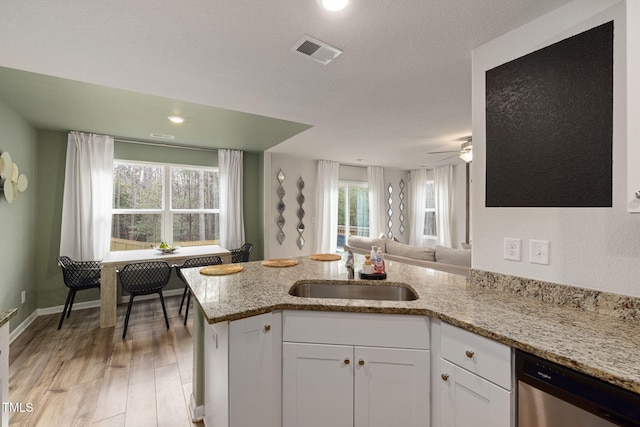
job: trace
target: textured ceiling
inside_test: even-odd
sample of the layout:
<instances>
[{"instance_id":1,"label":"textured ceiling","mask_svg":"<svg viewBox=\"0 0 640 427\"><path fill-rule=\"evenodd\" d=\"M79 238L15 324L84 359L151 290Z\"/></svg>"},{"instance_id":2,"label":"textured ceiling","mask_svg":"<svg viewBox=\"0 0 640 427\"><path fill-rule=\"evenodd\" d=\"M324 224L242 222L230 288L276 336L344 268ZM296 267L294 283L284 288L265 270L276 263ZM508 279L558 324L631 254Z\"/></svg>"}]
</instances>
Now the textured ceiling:
<instances>
[{"instance_id":1,"label":"textured ceiling","mask_svg":"<svg viewBox=\"0 0 640 427\"><path fill-rule=\"evenodd\" d=\"M429 151L458 149L462 138L471 134L471 50L496 37L568 2L564 0L353 0L347 9L337 14L321 10L315 0L283 0L268 2L240 0L122 0L95 2L60 0L54 2L1 0L0 5L0 66L38 73L148 95L139 101L150 105L138 111L141 128L121 128L115 119L108 125L94 119L82 129L133 137L146 132L152 114L159 113L154 101L165 104L218 107L209 114L227 114L219 109L250 113L284 141L269 150L298 156L329 159L354 164L373 164L406 169L433 164L447 155L427 155ZM326 66L289 51L305 33L345 52ZM232 147L241 139L222 133L206 138L213 128L198 122L209 115L203 112L182 125L198 127L202 133L191 141L176 136L176 143ZM42 108L32 120L41 123L51 120ZM64 128L64 116L46 126ZM262 138L262 132L253 130L246 133L247 138ZM19 109L38 109L22 99ZM60 103L70 101L66 93L59 93ZM127 92L113 91L116 100ZM278 119L272 123L257 115ZM12 108L11 100L0 99ZM256 146L271 146L258 141ZM151 132L165 133L161 128Z\"/></svg>"}]
</instances>

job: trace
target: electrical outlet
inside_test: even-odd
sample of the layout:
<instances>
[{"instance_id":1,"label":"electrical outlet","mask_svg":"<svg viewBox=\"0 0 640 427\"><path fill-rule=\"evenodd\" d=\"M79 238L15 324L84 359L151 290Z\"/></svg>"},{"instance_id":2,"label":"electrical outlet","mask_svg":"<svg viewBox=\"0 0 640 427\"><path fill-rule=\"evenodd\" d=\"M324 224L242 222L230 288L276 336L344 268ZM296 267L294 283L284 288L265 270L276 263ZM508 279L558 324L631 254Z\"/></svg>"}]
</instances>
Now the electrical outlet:
<instances>
[{"instance_id":1,"label":"electrical outlet","mask_svg":"<svg viewBox=\"0 0 640 427\"><path fill-rule=\"evenodd\" d=\"M521 261L521 239L509 238L504 238L504 260Z\"/></svg>"},{"instance_id":2,"label":"electrical outlet","mask_svg":"<svg viewBox=\"0 0 640 427\"><path fill-rule=\"evenodd\" d=\"M26 300L26 291L23 290L21 293L21 303L24 304Z\"/></svg>"},{"instance_id":3,"label":"electrical outlet","mask_svg":"<svg viewBox=\"0 0 640 427\"><path fill-rule=\"evenodd\" d=\"M545 265L549 265L549 241L535 240L530 240L530 262L533 263Z\"/></svg>"}]
</instances>

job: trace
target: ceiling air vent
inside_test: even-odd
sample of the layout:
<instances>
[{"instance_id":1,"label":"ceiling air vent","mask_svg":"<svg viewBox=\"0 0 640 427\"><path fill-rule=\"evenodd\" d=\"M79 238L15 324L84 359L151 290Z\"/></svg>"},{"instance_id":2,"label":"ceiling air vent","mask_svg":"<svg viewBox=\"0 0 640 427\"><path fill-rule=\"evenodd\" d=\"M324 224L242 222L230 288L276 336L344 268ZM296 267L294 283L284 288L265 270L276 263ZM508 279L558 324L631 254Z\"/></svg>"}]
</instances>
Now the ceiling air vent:
<instances>
[{"instance_id":1,"label":"ceiling air vent","mask_svg":"<svg viewBox=\"0 0 640 427\"><path fill-rule=\"evenodd\" d=\"M306 35L301 39L292 47L291 51L298 54L303 55L326 65L342 53L342 51L323 42Z\"/></svg>"},{"instance_id":2,"label":"ceiling air vent","mask_svg":"<svg viewBox=\"0 0 640 427\"><path fill-rule=\"evenodd\" d=\"M155 133L151 133L150 136L154 138L164 139L171 140L175 139L175 136L171 135Z\"/></svg>"}]
</instances>

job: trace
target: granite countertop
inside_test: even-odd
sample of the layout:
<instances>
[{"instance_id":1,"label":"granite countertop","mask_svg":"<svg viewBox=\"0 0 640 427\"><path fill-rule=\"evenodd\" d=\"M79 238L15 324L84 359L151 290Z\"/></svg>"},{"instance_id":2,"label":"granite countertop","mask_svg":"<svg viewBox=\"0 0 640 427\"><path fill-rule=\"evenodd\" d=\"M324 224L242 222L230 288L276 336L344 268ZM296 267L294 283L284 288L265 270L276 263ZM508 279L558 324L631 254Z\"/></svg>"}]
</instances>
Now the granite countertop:
<instances>
[{"instance_id":1,"label":"granite countertop","mask_svg":"<svg viewBox=\"0 0 640 427\"><path fill-rule=\"evenodd\" d=\"M502 343L604 380L640 394L640 326L639 322L619 320L615 317L563 307L505 292L470 285L466 277L395 262L388 262L386 283L397 282L407 284L417 292L419 300L404 302L308 298L293 297L288 294L289 288L299 280L322 281L347 279L344 260L329 262L314 261L302 256L297 266L282 268L263 267L260 261L241 264L245 270L235 274L224 276L206 276L199 273L200 268L184 269L184 274L209 323L234 320L281 309L339 311L422 315L433 317ZM356 256L356 266L361 266L363 257Z\"/></svg>"},{"instance_id":2,"label":"granite countertop","mask_svg":"<svg viewBox=\"0 0 640 427\"><path fill-rule=\"evenodd\" d=\"M12 308L14 309L0 310L0 327L4 326L5 324L9 322L9 320L17 314L17 308Z\"/></svg>"}]
</instances>

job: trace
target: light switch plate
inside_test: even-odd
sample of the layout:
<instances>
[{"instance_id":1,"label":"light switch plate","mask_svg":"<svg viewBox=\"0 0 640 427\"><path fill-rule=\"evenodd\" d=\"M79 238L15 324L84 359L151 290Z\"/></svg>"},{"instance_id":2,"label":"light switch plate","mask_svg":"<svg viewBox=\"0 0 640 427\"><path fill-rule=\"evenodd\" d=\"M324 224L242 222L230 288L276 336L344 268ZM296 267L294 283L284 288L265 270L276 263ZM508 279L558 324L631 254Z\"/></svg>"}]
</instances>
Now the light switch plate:
<instances>
[{"instance_id":1,"label":"light switch plate","mask_svg":"<svg viewBox=\"0 0 640 427\"><path fill-rule=\"evenodd\" d=\"M530 262L536 264L549 265L549 241L537 240L530 240Z\"/></svg>"}]
</instances>

